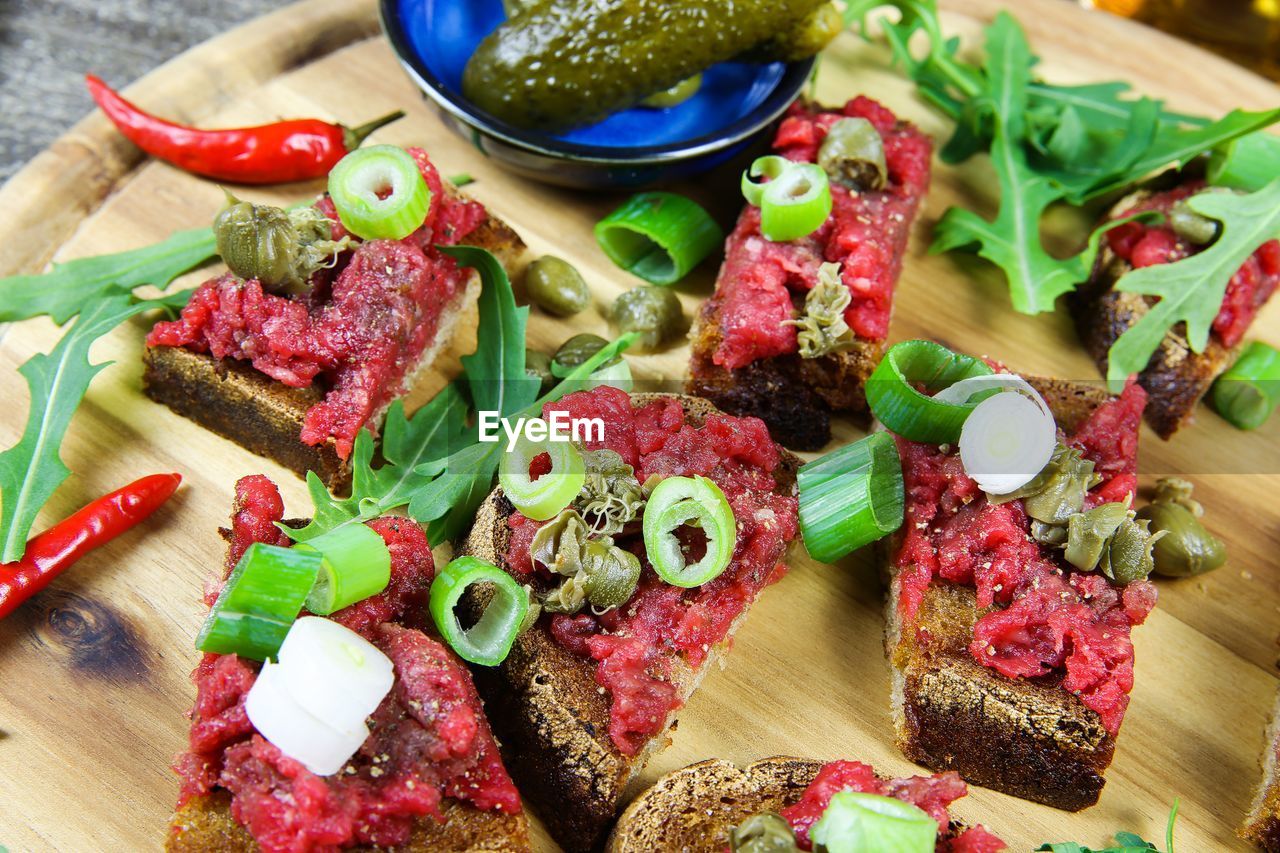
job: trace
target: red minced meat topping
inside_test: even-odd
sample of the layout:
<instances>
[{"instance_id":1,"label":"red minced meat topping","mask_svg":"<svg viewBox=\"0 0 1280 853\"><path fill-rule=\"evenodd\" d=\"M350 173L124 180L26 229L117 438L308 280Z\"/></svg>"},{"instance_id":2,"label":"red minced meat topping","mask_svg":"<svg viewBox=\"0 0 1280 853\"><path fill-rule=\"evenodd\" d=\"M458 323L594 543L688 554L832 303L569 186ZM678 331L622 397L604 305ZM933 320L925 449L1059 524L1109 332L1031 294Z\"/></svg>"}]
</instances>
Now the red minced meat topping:
<instances>
[{"instance_id":1,"label":"red minced meat topping","mask_svg":"<svg viewBox=\"0 0 1280 853\"><path fill-rule=\"evenodd\" d=\"M1225 347L1234 347L1240 342L1259 311L1280 284L1280 240L1273 239L1263 244L1245 262L1229 281L1221 307L1212 325L1212 331ZM1143 223L1135 221L1119 225L1107 232L1108 245L1117 255L1137 268L1178 261L1201 251L1207 246L1197 246L1179 237L1167 223ZM1145 211L1168 213L1174 204L1201 191L1205 186L1204 181L1192 181L1174 189L1154 194L1120 213L1117 218Z\"/></svg>"},{"instance_id":2,"label":"red minced meat topping","mask_svg":"<svg viewBox=\"0 0 1280 853\"><path fill-rule=\"evenodd\" d=\"M440 804L445 797L468 802L479 809L515 814L521 810L519 795L504 768L468 670L444 645L404 622L423 617L435 568L422 528L408 519L386 517L369 523L383 538L392 556L390 585L382 593L337 612L331 618L367 638L391 658L396 678L393 689L370 718L371 735L343 770L330 777L316 776L254 732L243 705L260 665L233 655L206 654L192 676L197 688L188 749L174 765L182 781L179 805L221 787L232 794L231 812L267 853L328 850L354 845L396 846L407 841L416 818L442 819ZM244 549L257 540L280 544L274 524L284 514L277 489L266 477L246 477L239 482L230 536L234 548Z\"/></svg>"},{"instance_id":3,"label":"red minced meat topping","mask_svg":"<svg viewBox=\"0 0 1280 853\"><path fill-rule=\"evenodd\" d=\"M1133 679L1131 627L1144 621L1156 602L1156 588L1145 579L1117 588L1101 575L1077 572L1030 538L1021 499L993 505L966 473L957 453L899 438L907 499L903 541L896 559L898 608L904 623L911 623L930 583L936 580L975 587L977 608L985 611L976 623L970 652L976 660L1007 677L1033 678L1061 672L1063 686L1097 714L1108 731L1115 735L1124 716ZM1136 486L1137 434L1147 393L1130 381L1122 395L1101 405L1064 443L1079 448L1105 479L1088 493L1086 507L1132 497Z\"/></svg>"},{"instance_id":4,"label":"red minced meat topping","mask_svg":"<svg viewBox=\"0 0 1280 853\"><path fill-rule=\"evenodd\" d=\"M333 439L340 458L348 458L356 433L404 391L404 384L435 336L442 311L463 291L468 273L434 247L432 243L457 243L486 219L485 209L476 202L446 197L436 170L422 150L409 148L432 191L432 202L423 226L403 240L370 240L339 260L342 268L317 272L311 293L292 297L265 292L258 280L244 281L228 273L200 285L177 320L158 323L147 337L147 345L182 347L220 359L248 360L256 370L290 387L308 387L318 381L326 395L307 412L300 438L310 446ZM327 196L315 206L335 220L334 237L345 235Z\"/></svg>"},{"instance_id":5,"label":"red minced meat topping","mask_svg":"<svg viewBox=\"0 0 1280 853\"><path fill-rule=\"evenodd\" d=\"M819 267L824 261L842 264L841 277L853 296L844 320L860 340L883 341L888 333L894 286L899 275L911 225L928 185L932 144L927 137L875 101L862 96L848 102L842 111L823 111L797 102L777 130L773 151L793 161L816 162L818 150L831 125L844 117L865 117L883 137L888 173L888 184L880 191L854 192L832 181L833 210L826 223L810 236L789 242L770 242L760 232L760 209L748 204L726 244L726 254L713 299L720 301L721 342L713 356L714 363L729 369L738 369L760 359L798 352L797 328L783 323L794 316L793 299L801 297L817 284Z\"/></svg>"},{"instance_id":6,"label":"red minced meat topping","mask_svg":"<svg viewBox=\"0 0 1280 853\"><path fill-rule=\"evenodd\" d=\"M779 493L773 474L781 463L781 455L761 420L712 414L699 429L685 424L682 405L668 397L634 409L628 393L607 386L572 394L544 408L544 416L559 410L574 418L600 418L605 424L603 441L586 443L585 450L612 449L635 468L637 478L702 475L721 487L733 510L739 532L729 567L711 582L690 590L663 583L647 562L638 531L615 537L616 543L637 553L643 567L638 589L626 604L603 614L553 615L547 620L551 634L565 649L598 662L596 680L611 696L610 738L621 752L632 756L661 729L681 701L669 680L671 656L679 654L694 668L702 663L711 647L725 639L734 620L753 602L762 588L781 578L786 566L780 562L788 544L798 533L797 499ZM532 566L528 549L540 524L514 512L508 522L512 530L505 559L508 569L525 581L547 575L545 568Z\"/></svg>"},{"instance_id":7,"label":"red minced meat topping","mask_svg":"<svg viewBox=\"0 0 1280 853\"><path fill-rule=\"evenodd\" d=\"M798 845L804 850L812 849L810 830L826 810L834 794L846 791L892 797L919 807L938 823L939 839L936 850L954 853L997 853L1005 848L1005 844L980 826L964 830L948 841L942 837L948 833L951 820L947 810L951 803L967 795L967 786L958 774L951 771L928 777L915 776L910 778L886 780L879 777L869 765L853 761L835 761L824 766L796 803L783 809L781 813L795 831Z\"/></svg>"}]
</instances>

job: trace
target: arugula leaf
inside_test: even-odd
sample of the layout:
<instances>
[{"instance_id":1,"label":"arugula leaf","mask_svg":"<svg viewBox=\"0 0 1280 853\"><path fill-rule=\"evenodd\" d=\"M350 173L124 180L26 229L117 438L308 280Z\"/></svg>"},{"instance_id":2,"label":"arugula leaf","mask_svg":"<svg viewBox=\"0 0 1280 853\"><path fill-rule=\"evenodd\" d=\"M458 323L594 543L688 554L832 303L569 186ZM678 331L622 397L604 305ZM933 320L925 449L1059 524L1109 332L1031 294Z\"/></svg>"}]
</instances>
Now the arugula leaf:
<instances>
[{"instance_id":1,"label":"arugula leaf","mask_svg":"<svg viewBox=\"0 0 1280 853\"><path fill-rule=\"evenodd\" d=\"M1280 177L1262 189L1244 196L1231 193L1198 193L1186 202L1196 212L1221 222L1221 233L1212 245L1193 256L1168 264L1160 264L1130 271L1115 282L1115 290L1160 297L1159 301L1113 343L1108 354L1107 381L1112 391L1118 394L1128 376L1143 370L1167 333L1178 323L1186 323L1186 341L1194 352L1202 352L1207 343L1212 322L1219 312L1228 282L1248 258L1267 240L1280 236Z\"/></svg>"},{"instance_id":2,"label":"arugula leaf","mask_svg":"<svg viewBox=\"0 0 1280 853\"><path fill-rule=\"evenodd\" d=\"M94 377L111 362L92 364L88 358L90 348L98 339L132 316L168 304L164 301L137 301L125 293L91 299L78 308L79 316L50 353L35 355L19 368L30 389L30 406L26 426L18 443L0 454L0 562L10 562L22 558L31 528L39 511L71 472L60 457L59 448L70 422Z\"/></svg>"},{"instance_id":3,"label":"arugula leaf","mask_svg":"<svg viewBox=\"0 0 1280 853\"><path fill-rule=\"evenodd\" d=\"M19 275L0 279L0 322L13 322L48 314L59 326L80 312L82 308L97 299L125 294L142 285L150 284L163 289L178 276L216 257L216 243L211 228L198 228L176 233L161 243L113 254L82 258L55 265L49 272L33 275Z\"/></svg>"},{"instance_id":4,"label":"arugula leaf","mask_svg":"<svg viewBox=\"0 0 1280 853\"><path fill-rule=\"evenodd\" d=\"M483 286L479 301L479 323L476 337L482 342L474 353L461 359L473 403L478 410L499 412L504 418L530 404L537 396L538 382L526 374L526 330L529 306L516 306L510 283L500 262L491 254L483 249L467 246L440 246L442 252L453 257L463 266L475 268L481 275Z\"/></svg>"}]
</instances>

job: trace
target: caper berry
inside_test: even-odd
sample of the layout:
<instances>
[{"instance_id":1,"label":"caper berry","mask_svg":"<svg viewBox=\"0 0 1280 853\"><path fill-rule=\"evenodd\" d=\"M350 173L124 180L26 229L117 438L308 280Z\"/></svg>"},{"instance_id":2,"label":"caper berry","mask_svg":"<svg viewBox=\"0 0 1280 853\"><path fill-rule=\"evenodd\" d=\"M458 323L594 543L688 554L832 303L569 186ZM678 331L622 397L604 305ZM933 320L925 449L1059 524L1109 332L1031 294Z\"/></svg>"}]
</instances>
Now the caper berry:
<instances>
[{"instance_id":1,"label":"caper berry","mask_svg":"<svg viewBox=\"0 0 1280 853\"><path fill-rule=\"evenodd\" d=\"M588 333L583 333L574 336L565 341L556 352L551 362L550 369L553 376L563 378L588 360L606 346L608 342L600 336ZM616 358L608 364L616 363Z\"/></svg>"},{"instance_id":2,"label":"caper berry","mask_svg":"<svg viewBox=\"0 0 1280 853\"><path fill-rule=\"evenodd\" d=\"M1191 209L1185 200L1176 202L1171 208L1168 217L1169 225L1176 234L1191 243L1201 245L1211 243L1217 237L1221 224L1210 218L1204 216Z\"/></svg>"},{"instance_id":3,"label":"caper berry","mask_svg":"<svg viewBox=\"0 0 1280 853\"><path fill-rule=\"evenodd\" d=\"M1227 561L1225 544L1205 528L1195 511L1200 506L1190 498L1189 483L1171 478L1158 481L1156 496L1152 503L1138 511L1137 516L1149 520L1151 531L1165 533L1155 543L1153 551L1155 573L1167 576L1184 577L1202 574L1220 567Z\"/></svg>"},{"instance_id":4,"label":"caper berry","mask_svg":"<svg viewBox=\"0 0 1280 853\"><path fill-rule=\"evenodd\" d=\"M638 344L642 349L653 350L677 336L683 329L683 314L679 299L668 289L647 285L634 288L622 294L614 304L611 311L611 320L621 334L632 332L639 335Z\"/></svg>"},{"instance_id":5,"label":"caper berry","mask_svg":"<svg viewBox=\"0 0 1280 853\"><path fill-rule=\"evenodd\" d=\"M591 299L587 284L576 268L562 259L552 256L542 256L531 263L526 271L525 288L530 299L548 313L565 317L577 314L589 306Z\"/></svg>"},{"instance_id":6,"label":"caper berry","mask_svg":"<svg viewBox=\"0 0 1280 853\"><path fill-rule=\"evenodd\" d=\"M539 382L539 395L551 389L555 379L551 370L551 357L540 351L526 348L526 373L531 379Z\"/></svg>"},{"instance_id":7,"label":"caper berry","mask_svg":"<svg viewBox=\"0 0 1280 853\"><path fill-rule=\"evenodd\" d=\"M794 833L788 821L777 813L771 812L762 812L749 817L730 831L730 845L732 853L799 853Z\"/></svg>"}]
</instances>

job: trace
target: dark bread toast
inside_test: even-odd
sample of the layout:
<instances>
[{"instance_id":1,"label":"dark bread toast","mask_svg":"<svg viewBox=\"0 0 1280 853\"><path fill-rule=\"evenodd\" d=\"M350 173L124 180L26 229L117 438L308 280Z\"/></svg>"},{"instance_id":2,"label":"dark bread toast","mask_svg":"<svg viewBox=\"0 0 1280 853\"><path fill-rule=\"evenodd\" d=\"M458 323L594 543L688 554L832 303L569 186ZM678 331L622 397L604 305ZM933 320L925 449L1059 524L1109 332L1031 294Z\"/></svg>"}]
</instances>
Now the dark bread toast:
<instances>
[{"instance_id":1,"label":"dark bread toast","mask_svg":"<svg viewBox=\"0 0 1280 853\"><path fill-rule=\"evenodd\" d=\"M899 615L893 558L901 541L900 533L880 543L881 566L891 582L886 615L886 649L893 666L893 708L896 742L907 758L937 771L956 770L966 781L1075 812L1097 802L1116 742L1096 713L1061 686L1061 675L1028 680L1006 678L974 661L967 649L979 613L974 589L942 583L929 587L916 618L917 630L904 631ZM1100 388L1080 383L1027 378L1044 397L1062 430L1070 433L1110 396Z\"/></svg>"},{"instance_id":2,"label":"dark bread toast","mask_svg":"<svg viewBox=\"0 0 1280 853\"><path fill-rule=\"evenodd\" d=\"M468 804L453 800L445 800L440 808L446 820L443 824L427 816L416 820L408 843L395 849L404 853L468 853L472 851L503 851L509 853L531 850L526 819L523 813L514 815L479 810ZM260 849L248 831L231 816L230 794L221 791L211 795L194 797L174 814L164 848L171 853L252 853ZM385 850L377 847L349 848L364 851Z\"/></svg>"},{"instance_id":3,"label":"dark bread toast","mask_svg":"<svg viewBox=\"0 0 1280 853\"><path fill-rule=\"evenodd\" d=\"M1263 776L1248 815L1239 832L1240 837L1252 842L1270 853L1280 853L1280 702L1277 702L1266 737L1266 751L1263 757Z\"/></svg>"},{"instance_id":4,"label":"dark bread toast","mask_svg":"<svg viewBox=\"0 0 1280 853\"><path fill-rule=\"evenodd\" d=\"M1227 348L1212 334L1202 353L1192 351L1184 335L1186 329L1180 324L1165 335L1159 347L1137 379L1149 395L1145 414L1148 422L1162 439L1168 439L1192 419L1196 405L1210 388L1216 378L1231 365L1239 353L1239 347ZM1116 291L1113 286L1133 266L1113 252L1104 239L1089 280L1070 296L1069 303L1080 340L1105 376L1109 349L1118 338L1148 312L1155 299L1141 294ZM1139 190L1118 202L1107 214L1104 221L1120 215L1153 193L1149 190Z\"/></svg>"},{"instance_id":5,"label":"dark bread toast","mask_svg":"<svg viewBox=\"0 0 1280 853\"><path fill-rule=\"evenodd\" d=\"M143 391L151 398L181 415L259 455L269 458L303 476L312 469L331 490L343 488L350 478L349 465L338 457L332 437L316 447L301 443L300 437L306 412L324 397L320 387L292 388L255 370L248 362L217 358L178 347L148 346L144 353ZM463 291L442 311L436 336L404 381L411 388L415 372L430 366L452 339L460 321L477 302L480 286L478 274L472 272ZM491 251L511 274L525 247L516 232L491 214L464 242ZM386 409L371 416L369 425L379 426ZM449 186L446 191L457 196L457 190Z\"/></svg>"},{"instance_id":6,"label":"dark bread toast","mask_svg":"<svg viewBox=\"0 0 1280 853\"><path fill-rule=\"evenodd\" d=\"M686 384L687 392L707 399L731 414L755 416L766 422L774 439L785 446L800 450L820 450L830 439L830 411L867 412L864 384L883 355L884 342L857 340L851 349L813 359L802 359L798 353L762 359L732 371L712 362L721 340L719 299L714 295L703 304L691 334L692 355L690 376Z\"/></svg>"},{"instance_id":7,"label":"dark bread toast","mask_svg":"<svg viewBox=\"0 0 1280 853\"><path fill-rule=\"evenodd\" d=\"M507 767L526 799L532 803L555 839L570 853L598 849L603 843L630 782L646 762L649 754L670 742L665 732L653 738L635 757L622 754L609 736L611 699L595 680L596 663L573 654L556 642L543 622L521 635L500 667L476 670L475 680L500 743ZM506 521L514 510L499 488L492 492L478 511L476 521L460 551L502 566L511 533ZM736 618L725 640L710 652L696 670L679 657L672 661L672 679L682 703L691 695L746 616L746 610ZM718 410L704 399L681 397L687 423L697 426ZM781 472L790 488L800 461L785 453ZM632 403L639 406L665 395L636 394ZM473 614L477 616L484 602L472 600ZM676 728L673 714L668 731Z\"/></svg>"}]
</instances>

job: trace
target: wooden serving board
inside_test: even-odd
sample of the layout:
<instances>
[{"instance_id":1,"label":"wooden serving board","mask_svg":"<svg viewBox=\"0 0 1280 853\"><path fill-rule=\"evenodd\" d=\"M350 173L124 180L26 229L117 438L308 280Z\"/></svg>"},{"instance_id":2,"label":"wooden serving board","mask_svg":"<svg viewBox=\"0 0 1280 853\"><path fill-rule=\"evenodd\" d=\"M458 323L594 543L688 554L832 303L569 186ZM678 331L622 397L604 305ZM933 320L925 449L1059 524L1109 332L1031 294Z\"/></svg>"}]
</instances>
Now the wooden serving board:
<instances>
[{"instance_id":1,"label":"wooden serving board","mask_svg":"<svg viewBox=\"0 0 1280 853\"><path fill-rule=\"evenodd\" d=\"M185 744L202 585L219 566L234 480L265 471L280 484L292 514L309 510L300 479L150 402L140 394L140 353L147 322L138 319L100 343L94 355L117 362L95 381L62 449L74 476L56 493L36 529L143 473L177 470L186 477L180 495L143 528L90 556L0 626L0 844L14 850L147 850L161 846L178 784L168 765ZM956 809L962 818L986 824L1019 851L1066 839L1101 847L1118 828L1160 838L1171 803L1180 798L1179 851L1241 849L1233 834L1258 778L1264 723L1276 691L1277 628L1280 624L1280 507L1280 418L1256 433L1240 433L1203 408L1196 425L1166 445L1144 428L1140 463L1145 481L1174 472L1193 478L1213 529L1229 543L1229 566L1199 579L1160 582L1161 607L1136 634L1137 686L1100 805L1076 816L978 788ZM477 181L468 191L517 228L535 254L553 252L575 263L593 285L599 306L567 322L533 311L529 344L550 351L573 332L608 332L599 310L637 281L612 266L592 241L591 225L621 200L548 188L507 174L445 128L423 104L378 33L373 0L314 0L288 8L191 50L130 88L129 95L156 112L213 126L266 121L281 116L332 116L354 123L402 106L410 117L380 133L377 142L424 145L445 174L469 171ZM891 775L915 772L891 744L888 667L882 652L882 591L866 554L832 566L816 564L797 547L789 576L762 595L723 670L712 674L684 711L675 744L652 760L643 781L702 758L720 757L743 762L778 753L866 760ZM0 191L1 274L36 270L53 255L65 259L150 244L177 229L207 224L223 202L219 187L140 157L95 114L42 154ZM1004 285L990 267L971 259L926 255L927 231L950 203L990 210L993 173L982 158L959 169L936 165L935 181L898 289L892 338L933 337L964 351L990 354L1019 370L1082 380L1098 377L1063 313L1028 318L1010 311ZM1013 7L1043 59L1044 76L1064 83L1124 78L1179 110L1208 114L1280 104L1280 89L1225 61L1144 28L1056 0L955 0L944 23L968 39L1003 5ZM887 65L887 51L844 35L824 56L817 95L833 104L865 91L942 140L950 130ZM0 344L0 446L17 441L28 394L16 367L57 340L54 327L42 319L10 328ZM698 182L673 188L701 199L727 225L738 210L737 162ZM686 346L632 361L637 377L678 379L685 374ZM475 344L468 331L415 391L414 402L426 400L459 370L458 358ZM716 265L709 262L678 289L688 316L710 292ZM242 192L253 200L295 201L320 191L318 184ZM1254 334L1280 345L1279 299L1258 321ZM555 850L535 820L538 850ZM845 423L841 440L861 434Z\"/></svg>"}]
</instances>

